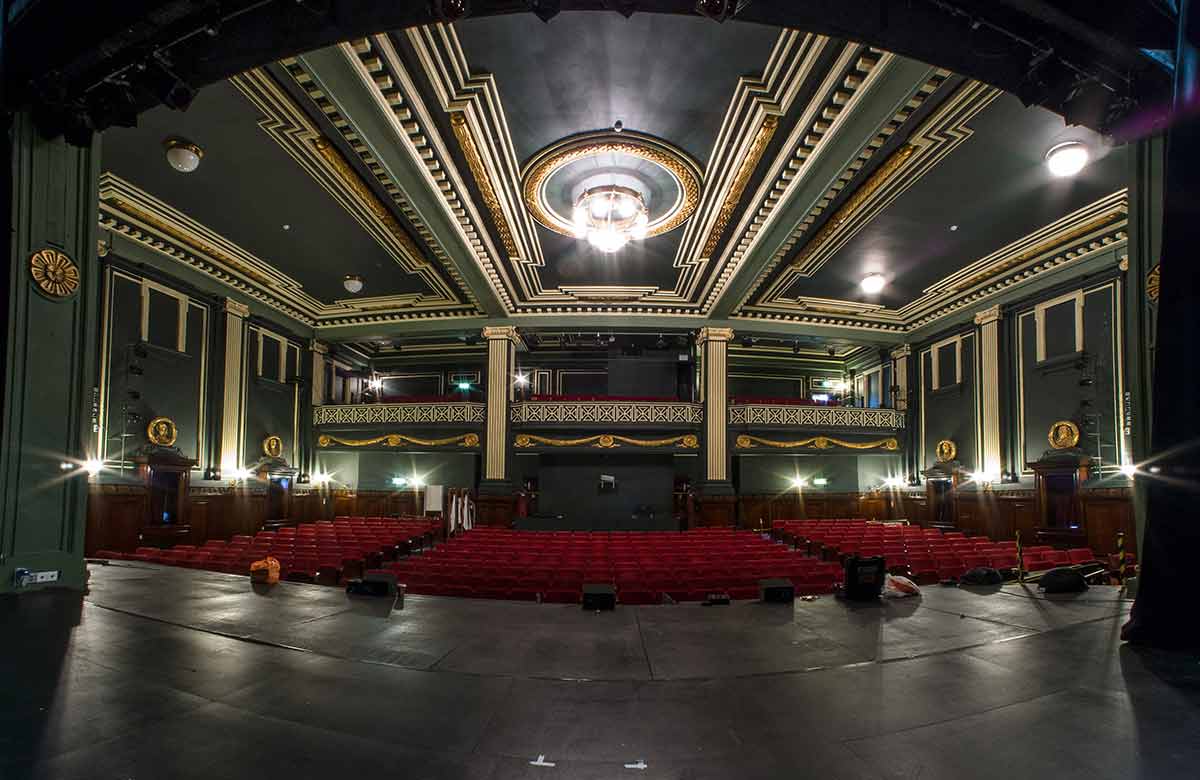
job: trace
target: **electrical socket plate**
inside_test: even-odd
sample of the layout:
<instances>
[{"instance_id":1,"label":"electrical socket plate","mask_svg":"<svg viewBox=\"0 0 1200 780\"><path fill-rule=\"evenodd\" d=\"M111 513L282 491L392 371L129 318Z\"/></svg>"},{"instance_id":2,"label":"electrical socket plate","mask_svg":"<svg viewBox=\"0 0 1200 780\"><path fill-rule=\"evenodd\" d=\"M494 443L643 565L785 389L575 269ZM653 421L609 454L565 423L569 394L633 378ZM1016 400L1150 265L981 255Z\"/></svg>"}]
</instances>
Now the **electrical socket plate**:
<instances>
[{"instance_id":1,"label":"electrical socket plate","mask_svg":"<svg viewBox=\"0 0 1200 780\"><path fill-rule=\"evenodd\" d=\"M59 578L60 571L54 570L50 571L33 572L32 576L32 584L42 584L56 582Z\"/></svg>"}]
</instances>

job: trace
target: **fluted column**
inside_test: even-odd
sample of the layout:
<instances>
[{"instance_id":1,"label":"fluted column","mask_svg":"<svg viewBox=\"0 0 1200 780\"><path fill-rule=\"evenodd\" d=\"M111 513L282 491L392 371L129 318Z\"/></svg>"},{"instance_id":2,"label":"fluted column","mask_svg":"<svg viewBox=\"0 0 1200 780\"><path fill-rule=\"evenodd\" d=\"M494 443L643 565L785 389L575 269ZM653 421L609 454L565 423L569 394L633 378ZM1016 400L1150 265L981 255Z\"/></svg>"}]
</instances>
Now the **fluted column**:
<instances>
[{"instance_id":1,"label":"fluted column","mask_svg":"<svg viewBox=\"0 0 1200 780\"><path fill-rule=\"evenodd\" d=\"M705 483L704 492L708 494L732 494L732 487L729 476L729 464L727 418L728 395L727 388L727 347L734 334L733 330L728 328L703 328L698 332L697 345L701 351L705 422Z\"/></svg>"},{"instance_id":2,"label":"fluted column","mask_svg":"<svg viewBox=\"0 0 1200 780\"><path fill-rule=\"evenodd\" d=\"M507 492L512 488L508 483L508 419L512 388L511 375L514 362L514 353L519 340L516 328L511 326L486 327L481 331L488 344L488 358L486 384L487 407L484 464L484 483L482 487L489 492Z\"/></svg>"},{"instance_id":3,"label":"fluted column","mask_svg":"<svg viewBox=\"0 0 1200 780\"><path fill-rule=\"evenodd\" d=\"M245 320L249 315L249 308L244 304L227 298L225 304L224 396L222 409L221 450L220 466L224 476L231 476L242 464L242 428L244 405L244 362Z\"/></svg>"},{"instance_id":4,"label":"fluted column","mask_svg":"<svg viewBox=\"0 0 1200 780\"><path fill-rule=\"evenodd\" d=\"M979 328L981 378L980 385L980 429L982 433L982 469L990 478L999 480L1002 470L1000 407L999 399L1000 387L999 358L999 322L1002 314L998 304L975 314L974 322Z\"/></svg>"}]
</instances>

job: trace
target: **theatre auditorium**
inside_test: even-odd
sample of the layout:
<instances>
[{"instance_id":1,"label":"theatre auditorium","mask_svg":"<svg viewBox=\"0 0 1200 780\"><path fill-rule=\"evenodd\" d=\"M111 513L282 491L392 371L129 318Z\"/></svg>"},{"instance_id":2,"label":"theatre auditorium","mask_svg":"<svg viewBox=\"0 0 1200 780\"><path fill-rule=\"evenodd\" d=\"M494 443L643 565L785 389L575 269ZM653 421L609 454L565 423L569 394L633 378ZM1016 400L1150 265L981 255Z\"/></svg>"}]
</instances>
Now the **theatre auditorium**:
<instances>
[{"instance_id":1,"label":"theatre auditorium","mask_svg":"<svg viewBox=\"0 0 1200 780\"><path fill-rule=\"evenodd\" d=\"M0 352L0 780L714 779L1181 778L1200 776L1200 359L1200 0L218 0L105 2L0 1L6 248Z\"/></svg>"}]
</instances>

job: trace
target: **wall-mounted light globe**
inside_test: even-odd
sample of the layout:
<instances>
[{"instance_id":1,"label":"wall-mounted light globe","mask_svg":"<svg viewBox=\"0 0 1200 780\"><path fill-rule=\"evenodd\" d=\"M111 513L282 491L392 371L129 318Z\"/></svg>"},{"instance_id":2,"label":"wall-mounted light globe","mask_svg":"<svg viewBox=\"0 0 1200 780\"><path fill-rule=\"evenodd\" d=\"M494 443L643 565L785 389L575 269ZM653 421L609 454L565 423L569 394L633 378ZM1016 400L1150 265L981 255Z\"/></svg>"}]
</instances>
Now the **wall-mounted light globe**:
<instances>
[{"instance_id":1,"label":"wall-mounted light globe","mask_svg":"<svg viewBox=\"0 0 1200 780\"><path fill-rule=\"evenodd\" d=\"M616 185L591 188L582 192L575 204L573 212L573 222L577 237L587 240L592 246L605 253L616 253L632 240L645 239L649 217L643 196L633 189Z\"/></svg>"},{"instance_id":2,"label":"wall-mounted light globe","mask_svg":"<svg viewBox=\"0 0 1200 780\"><path fill-rule=\"evenodd\" d=\"M867 275L861 280L860 285L864 293L873 295L879 293L886 285L886 279L882 274L876 273L872 273Z\"/></svg>"},{"instance_id":3,"label":"wall-mounted light globe","mask_svg":"<svg viewBox=\"0 0 1200 780\"><path fill-rule=\"evenodd\" d=\"M176 171L189 174L197 169L203 156L203 149L192 142L178 138L168 138L163 143L168 164Z\"/></svg>"},{"instance_id":4,"label":"wall-mounted light globe","mask_svg":"<svg viewBox=\"0 0 1200 780\"><path fill-rule=\"evenodd\" d=\"M1045 156L1046 165L1052 175L1056 177L1068 177L1079 173L1087 164L1090 158L1088 148L1083 143L1076 141L1067 141L1055 145L1048 150Z\"/></svg>"}]
</instances>

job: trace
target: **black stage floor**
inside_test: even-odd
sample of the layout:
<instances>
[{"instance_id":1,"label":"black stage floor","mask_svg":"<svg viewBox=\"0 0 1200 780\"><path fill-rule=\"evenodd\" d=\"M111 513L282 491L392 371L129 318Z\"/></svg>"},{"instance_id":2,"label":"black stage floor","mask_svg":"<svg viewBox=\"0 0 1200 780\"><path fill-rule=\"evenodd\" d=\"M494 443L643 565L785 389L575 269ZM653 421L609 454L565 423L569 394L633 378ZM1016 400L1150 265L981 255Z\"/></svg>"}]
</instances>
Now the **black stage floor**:
<instances>
[{"instance_id":1,"label":"black stage floor","mask_svg":"<svg viewBox=\"0 0 1200 780\"><path fill-rule=\"evenodd\" d=\"M988 593L933 587L919 600L854 606L830 598L785 605L619 607L614 613L585 613L577 607L410 596L404 610L382 616L375 602L350 602L339 590L283 583L260 596L243 577L147 565L92 566L92 591L86 598L40 594L0 602L0 779L14 778L248 778L800 778L1111 778L1195 776L1200 758L1200 666L1195 658L1141 651L1119 644L1118 631L1128 607L1110 588L1096 588L1078 597L1047 599L1015 586Z\"/></svg>"}]
</instances>

